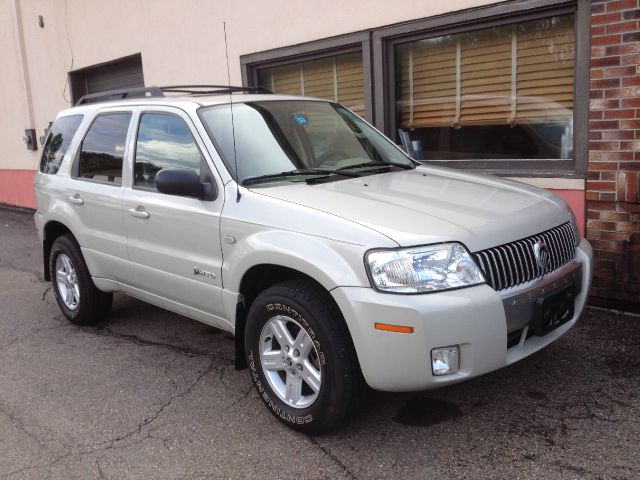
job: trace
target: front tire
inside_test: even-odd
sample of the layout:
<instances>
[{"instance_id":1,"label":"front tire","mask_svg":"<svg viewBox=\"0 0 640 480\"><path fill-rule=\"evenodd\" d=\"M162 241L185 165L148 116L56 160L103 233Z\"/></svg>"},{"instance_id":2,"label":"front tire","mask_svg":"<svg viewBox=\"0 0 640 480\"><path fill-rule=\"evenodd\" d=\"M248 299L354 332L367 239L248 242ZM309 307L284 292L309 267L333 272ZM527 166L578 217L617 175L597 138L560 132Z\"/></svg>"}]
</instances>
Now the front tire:
<instances>
[{"instance_id":1,"label":"front tire","mask_svg":"<svg viewBox=\"0 0 640 480\"><path fill-rule=\"evenodd\" d=\"M65 317L71 322L78 325L91 325L105 318L109 313L112 302L112 294L103 292L95 287L79 247L71 235L64 235L57 238L52 245L49 259L52 287L58 304Z\"/></svg>"},{"instance_id":2,"label":"front tire","mask_svg":"<svg viewBox=\"0 0 640 480\"><path fill-rule=\"evenodd\" d=\"M352 416L362 390L363 382L356 356L348 331L340 313L327 292L310 281L300 280L284 282L266 289L255 299L249 310L245 332L245 349L252 379L261 398L273 415L290 427L308 434L318 434L332 430L343 424Z\"/></svg>"}]
</instances>

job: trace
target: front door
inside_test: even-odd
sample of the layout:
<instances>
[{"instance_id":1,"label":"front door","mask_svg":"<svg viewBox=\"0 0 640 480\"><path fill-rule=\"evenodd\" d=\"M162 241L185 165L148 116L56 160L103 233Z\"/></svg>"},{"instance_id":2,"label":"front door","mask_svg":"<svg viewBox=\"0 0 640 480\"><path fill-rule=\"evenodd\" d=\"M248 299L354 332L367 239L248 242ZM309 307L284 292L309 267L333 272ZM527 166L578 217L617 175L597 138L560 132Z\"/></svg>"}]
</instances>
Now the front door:
<instances>
[{"instance_id":1,"label":"front door","mask_svg":"<svg viewBox=\"0 0 640 480\"><path fill-rule=\"evenodd\" d=\"M215 319L209 319L211 324L223 323L224 312L221 297L221 269L222 259L219 228L224 195L218 195L215 200L207 201L192 197L161 194L155 188L155 176L160 170L168 168L192 168L199 172L202 178L209 176L221 188L219 180L212 175L203 153L205 149L189 117L182 110L165 107L144 107L138 112L136 137L133 143L129 175L130 188L124 188L123 209L128 252L136 288L170 301L220 318L219 322Z\"/></svg>"}]
</instances>

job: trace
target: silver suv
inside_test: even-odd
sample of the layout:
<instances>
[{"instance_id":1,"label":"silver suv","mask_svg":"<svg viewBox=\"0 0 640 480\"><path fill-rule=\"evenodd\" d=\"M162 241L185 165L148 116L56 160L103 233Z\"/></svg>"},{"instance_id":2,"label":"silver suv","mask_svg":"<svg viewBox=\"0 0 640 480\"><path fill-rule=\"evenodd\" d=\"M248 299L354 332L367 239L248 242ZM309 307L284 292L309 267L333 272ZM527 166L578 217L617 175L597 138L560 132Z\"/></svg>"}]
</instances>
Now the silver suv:
<instances>
[{"instance_id":1,"label":"silver suv","mask_svg":"<svg viewBox=\"0 0 640 480\"><path fill-rule=\"evenodd\" d=\"M383 391L411 391L435 388L466 380L516 362L556 340L573 326L584 307L592 275L592 248L577 230L575 218L563 200L549 192L504 179L419 164L361 118L337 103L319 99L236 92L243 89L149 89L134 92L145 97L108 100L94 97L60 113L50 131L36 178L37 212L34 218L43 247L45 279L51 280L59 307L70 321L84 326L106 318L116 290L235 334L237 368L247 367L261 399L278 419L297 430L315 434L335 428L352 416L366 385ZM114 92L122 98L133 92Z\"/></svg>"}]
</instances>

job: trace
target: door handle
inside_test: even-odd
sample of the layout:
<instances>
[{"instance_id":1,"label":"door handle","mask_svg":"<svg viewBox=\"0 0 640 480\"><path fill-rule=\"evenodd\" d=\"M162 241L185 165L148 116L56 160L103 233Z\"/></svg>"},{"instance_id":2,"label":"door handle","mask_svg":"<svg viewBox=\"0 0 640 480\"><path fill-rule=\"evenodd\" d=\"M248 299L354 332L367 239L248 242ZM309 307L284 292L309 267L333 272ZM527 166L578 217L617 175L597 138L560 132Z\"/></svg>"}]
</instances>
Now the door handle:
<instances>
[{"instance_id":1,"label":"door handle","mask_svg":"<svg viewBox=\"0 0 640 480\"><path fill-rule=\"evenodd\" d=\"M79 194L74 194L76 195L70 196L68 198L69 202L76 205L82 205L84 204L84 200L81 198Z\"/></svg>"},{"instance_id":2,"label":"door handle","mask_svg":"<svg viewBox=\"0 0 640 480\"><path fill-rule=\"evenodd\" d=\"M145 207L140 206L138 207L129 209L129 211L130 215L137 218L146 219L150 217L150 213L143 208Z\"/></svg>"}]
</instances>

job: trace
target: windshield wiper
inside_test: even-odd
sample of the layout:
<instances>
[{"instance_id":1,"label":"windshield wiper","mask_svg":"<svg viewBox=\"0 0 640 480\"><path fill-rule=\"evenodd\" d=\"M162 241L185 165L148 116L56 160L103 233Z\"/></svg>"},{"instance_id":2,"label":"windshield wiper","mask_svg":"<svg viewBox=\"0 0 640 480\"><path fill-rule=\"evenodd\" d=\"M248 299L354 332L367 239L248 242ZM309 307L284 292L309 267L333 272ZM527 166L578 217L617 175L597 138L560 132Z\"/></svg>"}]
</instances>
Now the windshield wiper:
<instances>
[{"instance_id":1,"label":"windshield wiper","mask_svg":"<svg viewBox=\"0 0 640 480\"><path fill-rule=\"evenodd\" d=\"M298 169L294 170L251 177L248 177L242 180L242 185L248 185L260 182L264 180L266 181L295 176L316 175L339 175L349 177L360 177L361 174L349 172L339 172L334 170L318 169Z\"/></svg>"},{"instance_id":2,"label":"windshield wiper","mask_svg":"<svg viewBox=\"0 0 640 480\"><path fill-rule=\"evenodd\" d=\"M415 168L411 165L402 164L390 162L383 162L375 161L373 162L364 162L352 165L341 167L335 170L341 172L345 170L353 169L354 168L375 167L379 168L384 167L389 168L396 167L404 169L411 169Z\"/></svg>"}]
</instances>

